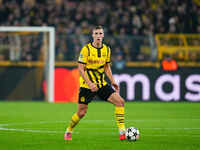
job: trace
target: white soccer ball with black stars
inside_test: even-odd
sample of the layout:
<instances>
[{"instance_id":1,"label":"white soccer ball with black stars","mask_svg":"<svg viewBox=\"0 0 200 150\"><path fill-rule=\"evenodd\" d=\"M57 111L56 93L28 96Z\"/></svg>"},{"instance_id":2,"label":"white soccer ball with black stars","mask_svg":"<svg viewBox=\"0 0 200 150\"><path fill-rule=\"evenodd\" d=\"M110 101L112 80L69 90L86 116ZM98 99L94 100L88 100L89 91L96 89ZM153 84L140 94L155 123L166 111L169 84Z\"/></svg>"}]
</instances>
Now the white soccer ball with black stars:
<instances>
[{"instance_id":1,"label":"white soccer ball with black stars","mask_svg":"<svg viewBox=\"0 0 200 150\"><path fill-rule=\"evenodd\" d=\"M130 127L126 129L126 136L127 140L131 141L135 141L139 139L140 135L139 130L137 128L133 127Z\"/></svg>"}]
</instances>

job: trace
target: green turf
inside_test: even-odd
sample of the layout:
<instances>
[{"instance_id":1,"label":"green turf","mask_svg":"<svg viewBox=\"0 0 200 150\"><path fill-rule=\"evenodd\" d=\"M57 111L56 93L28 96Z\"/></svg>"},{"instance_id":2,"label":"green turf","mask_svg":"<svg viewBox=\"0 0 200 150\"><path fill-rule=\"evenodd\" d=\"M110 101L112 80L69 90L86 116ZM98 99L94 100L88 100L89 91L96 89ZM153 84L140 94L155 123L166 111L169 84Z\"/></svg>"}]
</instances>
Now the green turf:
<instances>
[{"instance_id":1,"label":"green turf","mask_svg":"<svg viewBox=\"0 0 200 150\"><path fill-rule=\"evenodd\" d=\"M119 141L118 132L114 118L114 106L111 104L103 102L92 102L89 106L88 112L86 116L74 130L73 141L68 142L64 142L63 138L66 125L70 120L72 115L76 110L76 104L71 103L65 104L52 104L44 102L0 102L0 149L3 150L196 150L200 149L200 103L167 103L155 102L157 103L149 102L130 102L126 103L126 127L134 126L140 129L141 135L140 140L135 142Z\"/></svg>"}]
</instances>

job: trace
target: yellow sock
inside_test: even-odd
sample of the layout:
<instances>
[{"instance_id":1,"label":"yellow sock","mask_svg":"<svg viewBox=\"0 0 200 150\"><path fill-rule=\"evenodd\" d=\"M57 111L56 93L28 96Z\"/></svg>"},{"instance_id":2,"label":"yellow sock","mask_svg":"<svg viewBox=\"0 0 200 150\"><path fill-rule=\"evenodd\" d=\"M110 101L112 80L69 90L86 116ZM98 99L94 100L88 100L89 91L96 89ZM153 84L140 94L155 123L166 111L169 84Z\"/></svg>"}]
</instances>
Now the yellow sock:
<instances>
[{"instance_id":1,"label":"yellow sock","mask_svg":"<svg viewBox=\"0 0 200 150\"><path fill-rule=\"evenodd\" d=\"M71 120L69 125L67 129L67 132L72 132L73 128L77 125L80 120L79 116L78 116L76 112L72 117L72 120Z\"/></svg>"},{"instance_id":2,"label":"yellow sock","mask_svg":"<svg viewBox=\"0 0 200 150\"><path fill-rule=\"evenodd\" d=\"M116 119L115 117L117 124L117 125L119 129L119 131L124 131L125 130L124 115L124 107L115 107L115 115Z\"/></svg>"}]
</instances>

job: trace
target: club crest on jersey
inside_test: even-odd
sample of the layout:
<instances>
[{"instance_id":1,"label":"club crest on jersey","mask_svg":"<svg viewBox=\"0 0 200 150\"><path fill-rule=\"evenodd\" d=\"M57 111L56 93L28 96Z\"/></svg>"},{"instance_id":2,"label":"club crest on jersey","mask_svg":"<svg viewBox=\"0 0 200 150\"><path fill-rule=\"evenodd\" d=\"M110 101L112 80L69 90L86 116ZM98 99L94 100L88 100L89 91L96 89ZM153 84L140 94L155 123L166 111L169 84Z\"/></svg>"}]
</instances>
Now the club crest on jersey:
<instances>
[{"instance_id":1,"label":"club crest on jersey","mask_svg":"<svg viewBox=\"0 0 200 150\"><path fill-rule=\"evenodd\" d=\"M103 53L102 56L105 57L106 57L106 53Z\"/></svg>"}]
</instances>

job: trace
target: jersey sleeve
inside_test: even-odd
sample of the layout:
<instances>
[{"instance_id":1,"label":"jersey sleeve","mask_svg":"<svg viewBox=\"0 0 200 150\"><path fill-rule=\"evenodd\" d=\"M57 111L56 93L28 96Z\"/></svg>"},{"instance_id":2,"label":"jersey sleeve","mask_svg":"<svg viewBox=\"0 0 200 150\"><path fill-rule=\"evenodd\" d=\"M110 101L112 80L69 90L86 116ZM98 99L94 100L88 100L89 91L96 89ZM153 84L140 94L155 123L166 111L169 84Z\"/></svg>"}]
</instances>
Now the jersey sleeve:
<instances>
[{"instance_id":1,"label":"jersey sleeve","mask_svg":"<svg viewBox=\"0 0 200 150\"><path fill-rule=\"evenodd\" d=\"M106 59L106 63L110 63L112 61L110 59L111 55L111 51L109 47L108 46L107 58Z\"/></svg>"},{"instance_id":2,"label":"jersey sleeve","mask_svg":"<svg viewBox=\"0 0 200 150\"><path fill-rule=\"evenodd\" d=\"M78 63L86 64L87 63L88 55L88 50L85 45L81 50L78 60Z\"/></svg>"}]
</instances>

